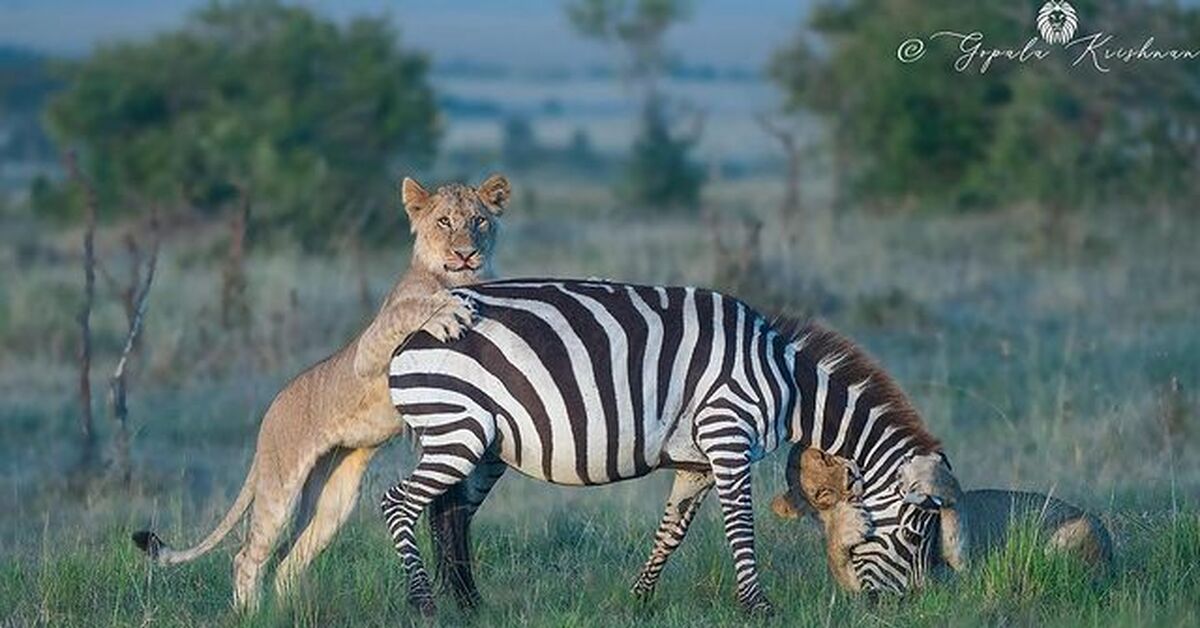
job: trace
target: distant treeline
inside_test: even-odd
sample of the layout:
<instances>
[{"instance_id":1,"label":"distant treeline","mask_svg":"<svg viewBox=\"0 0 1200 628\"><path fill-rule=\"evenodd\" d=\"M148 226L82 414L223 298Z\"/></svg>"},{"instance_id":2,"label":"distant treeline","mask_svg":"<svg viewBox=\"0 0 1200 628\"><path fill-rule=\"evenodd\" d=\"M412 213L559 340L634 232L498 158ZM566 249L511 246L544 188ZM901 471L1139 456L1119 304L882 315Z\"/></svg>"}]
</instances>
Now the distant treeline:
<instances>
[{"instance_id":1,"label":"distant treeline","mask_svg":"<svg viewBox=\"0 0 1200 628\"><path fill-rule=\"evenodd\" d=\"M575 76L629 80L640 92L639 133L620 165L594 153L586 133L578 132L567 147L540 146L523 114L489 103L436 94L430 79L434 62L406 47L386 20L366 19L341 23L275 0L243 0L210 5L193 14L183 27L142 42L104 45L79 61L54 61L0 48L0 160L58 160L60 151L76 148L101 197L102 219L154 205L214 215L249 206L251 231L319 248L346 234L381 235L400 225L392 194L395 175L432 165L447 115L496 118L504 133L496 163L514 169L575 167L596 177L608 177L631 205L695 207L706 174L689 156L704 126L699 115L691 135L677 131L688 121L663 95L662 78L735 81L754 78L752 71L687 64L665 50L661 33L689 15L689 2L579 0L566 6L577 32L622 49L631 67L594 66ZM1200 59L1108 60L1109 72L1073 62L1079 50L1041 40L1035 20L1042 2L932 4L915 0L822 0L765 71L785 92L787 109L824 119L825 141L796 155L831 164L843 205L895 208L981 208L1025 204L1060 212L1129 202L1193 206L1200 187ZM1135 48L1152 36L1155 49L1186 49L1200 43L1200 7L1169 2L1116 3L1081 0L1072 4L1079 22L1075 37L1110 33L1118 46ZM43 176L32 185L31 205L39 215L72 220L80 205L63 183ZM507 70L469 61L449 60L436 67L449 74L502 76ZM1021 62L999 57L983 70L983 52L1021 49L1028 44L1050 56ZM969 43L932 35L940 31L980 33L979 57L956 69ZM902 60L901 43L916 39L925 46L920 59ZM480 159L448 155L461 166L479 167ZM549 116L562 105L550 98L542 106ZM570 78L549 69L544 80ZM39 132L44 121L54 141Z\"/></svg>"}]
</instances>

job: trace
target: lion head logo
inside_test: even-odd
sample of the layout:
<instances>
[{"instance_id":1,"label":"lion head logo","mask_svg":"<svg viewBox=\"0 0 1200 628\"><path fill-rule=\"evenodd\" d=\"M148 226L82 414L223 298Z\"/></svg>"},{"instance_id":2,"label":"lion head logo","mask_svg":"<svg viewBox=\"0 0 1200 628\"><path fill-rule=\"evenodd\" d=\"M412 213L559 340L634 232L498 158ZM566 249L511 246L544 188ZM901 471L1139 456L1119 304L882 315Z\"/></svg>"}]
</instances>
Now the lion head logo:
<instances>
[{"instance_id":1,"label":"lion head logo","mask_svg":"<svg viewBox=\"0 0 1200 628\"><path fill-rule=\"evenodd\" d=\"M1036 24L1041 36L1048 44L1056 45L1065 44L1070 41L1075 32L1078 25L1078 18L1074 7L1065 0L1048 0L1038 11Z\"/></svg>"}]
</instances>

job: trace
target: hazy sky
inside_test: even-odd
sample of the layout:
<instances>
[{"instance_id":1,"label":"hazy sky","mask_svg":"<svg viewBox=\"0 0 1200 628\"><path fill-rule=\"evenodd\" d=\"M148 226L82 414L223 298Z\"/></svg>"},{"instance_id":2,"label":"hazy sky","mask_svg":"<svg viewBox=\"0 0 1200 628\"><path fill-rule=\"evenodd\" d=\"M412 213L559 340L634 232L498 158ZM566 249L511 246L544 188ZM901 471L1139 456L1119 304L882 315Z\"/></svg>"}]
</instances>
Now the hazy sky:
<instances>
[{"instance_id":1,"label":"hazy sky","mask_svg":"<svg viewBox=\"0 0 1200 628\"><path fill-rule=\"evenodd\" d=\"M464 58L527 67L586 64L609 59L603 48L574 36L566 23L559 0L300 0L296 2L340 19L358 15L389 15L399 25L406 45L424 49L443 59ZM190 9L206 4L206 0L0 0L0 44L18 45L61 54L82 54L99 41L143 36L179 25ZM784 42L799 24L805 0L696 0L692 20L671 30L670 47L689 61L758 68L764 64L770 52Z\"/></svg>"}]
</instances>

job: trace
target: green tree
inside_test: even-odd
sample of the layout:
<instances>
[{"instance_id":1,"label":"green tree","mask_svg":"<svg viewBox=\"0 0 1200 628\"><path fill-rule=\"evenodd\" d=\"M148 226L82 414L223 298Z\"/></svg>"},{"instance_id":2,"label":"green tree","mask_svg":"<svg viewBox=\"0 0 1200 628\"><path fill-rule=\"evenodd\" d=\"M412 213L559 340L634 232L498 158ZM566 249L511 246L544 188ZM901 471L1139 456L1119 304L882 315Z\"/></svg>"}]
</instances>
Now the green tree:
<instances>
[{"instance_id":1,"label":"green tree","mask_svg":"<svg viewBox=\"0 0 1200 628\"><path fill-rule=\"evenodd\" d=\"M704 178L704 171L688 157L695 140L673 134L666 119L662 105L654 99L644 109L641 124L641 131L633 144L629 157L624 166L623 178L618 188L619 195L626 201L662 208L694 209L698 207L700 191Z\"/></svg>"},{"instance_id":2,"label":"green tree","mask_svg":"<svg viewBox=\"0 0 1200 628\"><path fill-rule=\"evenodd\" d=\"M1070 64L1077 54L1057 49L1056 56L1023 65L999 59L983 74L978 60L965 72L954 71L957 41L929 39L932 33L943 30L984 33L984 47L1019 47L1036 34L1032 20L1040 3L955 3L931 5L917 0L827 0L815 6L807 28L773 58L769 72L786 93L790 107L824 114L845 191L858 199L888 201L910 199L937 205L1001 204L1031 202L1057 210L1124 199L1176 195L1185 189L1196 191L1193 165L1200 139L1195 93L1200 93L1200 75L1194 63L1169 61L1126 65L1116 61L1108 75ZM1100 3L1081 1L1074 4L1087 19L1079 35L1101 31L1124 34L1130 40L1154 33L1158 46L1185 48L1200 35L1197 10L1168 3ZM928 48L919 63L905 64L896 59L898 45L910 37L923 37Z\"/></svg>"},{"instance_id":3,"label":"green tree","mask_svg":"<svg viewBox=\"0 0 1200 628\"><path fill-rule=\"evenodd\" d=\"M390 201L395 171L423 165L434 155L438 133L435 101L427 80L427 63L423 57L400 49L394 29L379 19L358 19L343 26L275 0L216 2L194 14L183 29L144 42L107 46L67 69L68 85L48 110L51 127L62 142L80 145L108 206L136 205L140 201L184 201L199 211L214 212L236 204L238 195L253 198L252 227L291 236L310 246L321 246L349 225L366 233L380 233L380 221L394 220L392 212L369 212L370 219L356 217L367 209Z\"/></svg>"},{"instance_id":4,"label":"green tree","mask_svg":"<svg viewBox=\"0 0 1200 628\"><path fill-rule=\"evenodd\" d=\"M621 70L624 78L635 86L642 102L640 125L618 189L627 201L658 207L696 207L703 179L703 171L689 157L697 138L678 137L670 128L666 98L660 93L659 82L670 59L663 40L666 30L673 24L690 16L692 3L687 0L578 0L567 5L567 15L574 28L583 36L607 43L616 43L623 56Z\"/></svg>"},{"instance_id":5,"label":"green tree","mask_svg":"<svg viewBox=\"0 0 1200 628\"><path fill-rule=\"evenodd\" d=\"M525 170L532 166L541 156L541 150L531 124L526 117L519 115L513 115L505 120L503 127L503 133L501 149L502 157L505 166L517 170Z\"/></svg>"},{"instance_id":6,"label":"green tree","mask_svg":"<svg viewBox=\"0 0 1200 628\"><path fill-rule=\"evenodd\" d=\"M624 56L621 69L626 79L637 83L644 92L643 98L647 102L653 100L657 91L657 83L666 68L669 58L663 42L664 33L673 24L690 16L692 4L689 0L577 0L567 5L567 16L573 27L583 36L603 42L618 43Z\"/></svg>"}]
</instances>

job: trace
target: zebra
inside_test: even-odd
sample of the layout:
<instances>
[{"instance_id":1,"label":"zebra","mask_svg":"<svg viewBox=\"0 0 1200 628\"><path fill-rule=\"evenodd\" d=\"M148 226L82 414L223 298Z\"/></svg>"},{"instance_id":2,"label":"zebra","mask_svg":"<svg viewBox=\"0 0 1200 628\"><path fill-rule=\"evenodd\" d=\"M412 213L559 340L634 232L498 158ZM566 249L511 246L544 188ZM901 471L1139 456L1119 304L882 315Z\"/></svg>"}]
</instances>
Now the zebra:
<instances>
[{"instance_id":1,"label":"zebra","mask_svg":"<svg viewBox=\"0 0 1200 628\"><path fill-rule=\"evenodd\" d=\"M894 478L897 466L907 456L941 450L892 379L851 341L820 324L784 319L772 321L735 298L701 288L647 286L598 281L525 279L500 281L455 290L478 308L479 320L460 340L444 344L421 332L393 354L389 372L390 397L422 447L411 475L384 493L380 508L409 580L409 600L426 614L435 610L429 580L414 539L414 524L428 504L459 517L460 532L508 465L533 478L564 485L597 485L640 477L662 467L676 472L652 551L632 587L637 596L652 594L670 554L679 546L706 495L715 487L736 575L737 599L746 611L770 613L772 607L758 579L754 542L750 465L788 441L855 459L865 474L866 497L881 516L861 553L865 588L893 589L904 577L892 557L926 551L933 514L902 499ZM460 598L477 599L468 559L453 583ZM432 521L436 541L455 530Z\"/></svg>"}]
</instances>

